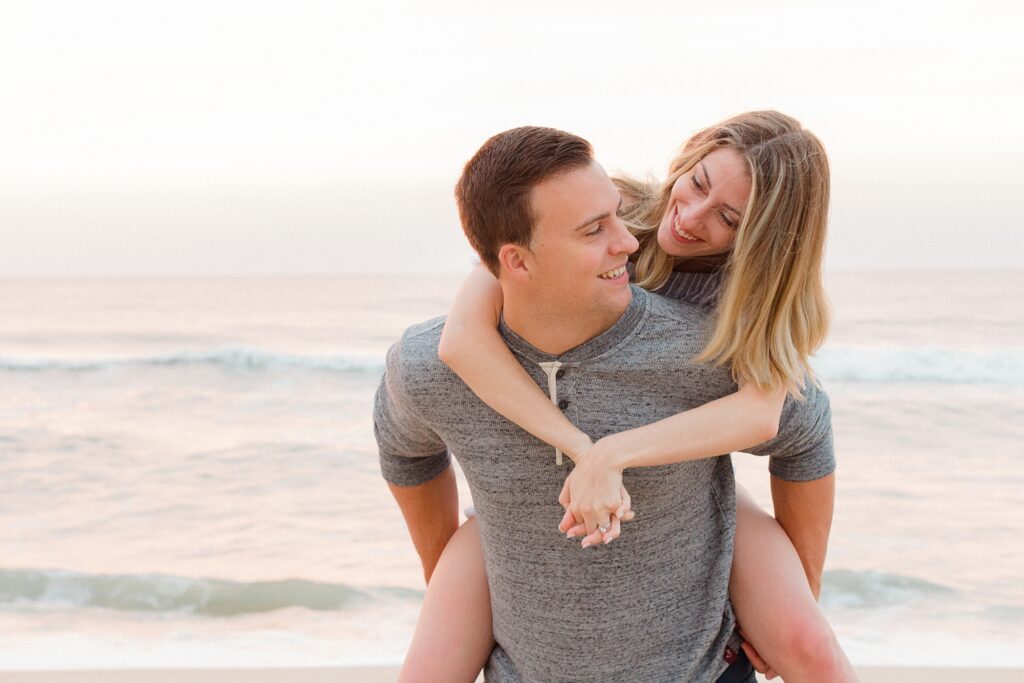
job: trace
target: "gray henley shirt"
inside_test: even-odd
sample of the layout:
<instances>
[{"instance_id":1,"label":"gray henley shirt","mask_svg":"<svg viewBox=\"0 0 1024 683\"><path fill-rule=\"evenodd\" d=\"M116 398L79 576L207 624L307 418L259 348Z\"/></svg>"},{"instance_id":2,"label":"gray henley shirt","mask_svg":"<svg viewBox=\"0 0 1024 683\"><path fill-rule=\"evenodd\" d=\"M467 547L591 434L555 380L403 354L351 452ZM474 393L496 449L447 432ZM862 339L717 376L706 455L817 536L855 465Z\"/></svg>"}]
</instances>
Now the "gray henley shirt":
<instances>
[{"instance_id":1,"label":"gray henley shirt","mask_svg":"<svg viewBox=\"0 0 1024 683\"><path fill-rule=\"evenodd\" d=\"M375 399L374 425L383 477L397 485L416 485L432 479L449 467L449 452L459 460L473 495L489 581L496 645L484 672L489 682L632 682L667 683L714 681L727 666L722 654L736 622L727 595L735 524L735 487L729 455L670 465L627 469L623 477L638 516L613 544L585 549L556 530L563 511L556 498L573 463L556 466L552 448L488 408L436 355L443 317L411 327L388 352L386 370ZM556 391L566 416L594 439L666 418L736 391L727 371L690 362L702 346L706 311L689 303L663 298L633 285L631 303L618 322L602 334L558 357L540 352L502 323L501 332L513 354L542 388L550 382L540 363L560 363ZM777 438L750 451L771 457L771 473L789 480L811 480L830 474L835 468L828 397L816 390L803 402L786 402Z\"/></svg>"}]
</instances>

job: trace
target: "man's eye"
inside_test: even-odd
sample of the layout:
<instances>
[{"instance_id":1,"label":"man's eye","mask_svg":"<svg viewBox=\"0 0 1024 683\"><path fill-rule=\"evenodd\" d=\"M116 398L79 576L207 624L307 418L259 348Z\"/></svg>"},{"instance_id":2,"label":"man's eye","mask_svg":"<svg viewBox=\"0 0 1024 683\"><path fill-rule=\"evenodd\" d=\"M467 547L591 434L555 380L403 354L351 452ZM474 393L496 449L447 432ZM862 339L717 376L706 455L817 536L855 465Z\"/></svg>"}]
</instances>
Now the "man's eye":
<instances>
[{"instance_id":1,"label":"man's eye","mask_svg":"<svg viewBox=\"0 0 1024 683\"><path fill-rule=\"evenodd\" d=\"M588 237L597 236L599 233L603 231L603 225L599 224L591 231L584 234Z\"/></svg>"}]
</instances>

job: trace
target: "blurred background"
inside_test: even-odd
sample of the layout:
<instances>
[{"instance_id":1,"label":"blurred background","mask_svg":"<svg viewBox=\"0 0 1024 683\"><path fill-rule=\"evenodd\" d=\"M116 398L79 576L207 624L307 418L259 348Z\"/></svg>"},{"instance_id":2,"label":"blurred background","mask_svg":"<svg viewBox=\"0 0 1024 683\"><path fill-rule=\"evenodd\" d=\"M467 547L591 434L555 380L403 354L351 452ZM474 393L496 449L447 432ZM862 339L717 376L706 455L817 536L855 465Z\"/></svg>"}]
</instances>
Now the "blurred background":
<instances>
[{"instance_id":1,"label":"blurred background","mask_svg":"<svg viewBox=\"0 0 1024 683\"><path fill-rule=\"evenodd\" d=\"M1024 646L1023 517L1012 508L1024 479L1024 294L1024 194L1020 193L1024 110L1024 11L1011 3L647 2L440 2L352 6L328 2L0 3L0 460L0 668L377 664L401 661L423 594L418 564L397 509L378 474L369 413L385 350L407 325L444 312L473 258L458 226L451 190L465 160L494 132L524 124L558 126L589 138L606 170L661 177L682 140L705 125L744 110L773 107L798 118L824 141L831 158L833 193L827 268L836 326L816 365L832 398L839 460L839 498L822 603L855 664L1007 664ZM737 475L768 506L766 463L737 454Z\"/></svg>"}]
</instances>

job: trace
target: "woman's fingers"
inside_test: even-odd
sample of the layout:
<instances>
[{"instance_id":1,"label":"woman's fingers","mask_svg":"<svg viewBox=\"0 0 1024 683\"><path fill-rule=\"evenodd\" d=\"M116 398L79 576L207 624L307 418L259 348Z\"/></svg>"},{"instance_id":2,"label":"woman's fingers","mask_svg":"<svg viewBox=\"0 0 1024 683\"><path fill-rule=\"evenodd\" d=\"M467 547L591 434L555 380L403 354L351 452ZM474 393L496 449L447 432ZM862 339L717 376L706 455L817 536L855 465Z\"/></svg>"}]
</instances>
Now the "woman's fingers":
<instances>
[{"instance_id":1,"label":"woman's fingers","mask_svg":"<svg viewBox=\"0 0 1024 683\"><path fill-rule=\"evenodd\" d=\"M578 523L568 529L566 533L568 538L574 538L580 536L586 535L586 525L583 523Z\"/></svg>"},{"instance_id":2,"label":"woman's fingers","mask_svg":"<svg viewBox=\"0 0 1024 683\"><path fill-rule=\"evenodd\" d=\"M571 510L567 509L562 519L558 526L559 531L566 533L570 531L573 527L577 525L577 521Z\"/></svg>"},{"instance_id":3,"label":"woman's fingers","mask_svg":"<svg viewBox=\"0 0 1024 683\"><path fill-rule=\"evenodd\" d=\"M635 519L635 513L631 508L631 497L624 487L620 486L620 501L616 509L603 512L596 510L580 510L569 503L568 483L563 487L558 500L567 509L557 529L571 539L581 537L581 547L610 543L621 535L621 523Z\"/></svg>"},{"instance_id":4,"label":"woman's fingers","mask_svg":"<svg viewBox=\"0 0 1024 683\"><path fill-rule=\"evenodd\" d=\"M583 513L583 519L586 525L586 530L588 535L592 534L602 523L597 513L587 511ZM607 522L603 523L607 525Z\"/></svg>"},{"instance_id":5,"label":"woman's fingers","mask_svg":"<svg viewBox=\"0 0 1024 683\"><path fill-rule=\"evenodd\" d=\"M581 547L586 548L594 545L598 545L602 543L602 532L598 529L596 529L582 539Z\"/></svg>"},{"instance_id":6,"label":"woman's fingers","mask_svg":"<svg viewBox=\"0 0 1024 683\"><path fill-rule=\"evenodd\" d=\"M570 502L569 488L568 484L568 480L567 478L562 487L558 498L558 502L562 505L563 508L569 508Z\"/></svg>"},{"instance_id":7,"label":"woman's fingers","mask_svg":"<svg viewBox=\"0 0 1024 683\"><path fill-rule=\"evenodd\" d=\"M599 530L595 530L592 534L586 534L586 523L579 523L565 530L567 538L576 538L584 535L584 540L589 538L591 542L587 544L588 546L604 542L610 542L621 535L621 522L630 521L635 517L635 513L631 510L626 513L625 519L620 520L616 517L612 517L608 533L603 535Z\"/></svg>"},{"instance_id":8,"label":"woman's fingers","mask_svg":"<svg viewBox=\"0 0 1024 683\"><path fill-rule=\"evenodd\" d=\"M584 548L601 543L604 535L609 532L612 526L611 515L606 512L599 516L587 516L586 520L587 524L586 528L587 534L581 543Z\"/></svg>"},{"instance_id":9,"label":"woman's fingers","mask_svg":"<svg viewBox=\"0 0 1024 683\"><path fill-rule=\"evenodd\" d=\"M631 498L628 492L625 488L620 486L620 494L622 498L622 503L616 511L614 516L624 520L626 515L631 510Z\"/></svg>"},{"instance_id":10,"label":"woman's fingers","mask_svg":"<svg viewBox=\"0 0 1024 683\"><path fill-rule=\"evenodd\" d=\"M607 544L619 537L621 530L621 526L619 518L616 516L612 516L610 523L610 527L608 531L602 535L602 539L603 543Z\"/></svg>"}]
</instances>

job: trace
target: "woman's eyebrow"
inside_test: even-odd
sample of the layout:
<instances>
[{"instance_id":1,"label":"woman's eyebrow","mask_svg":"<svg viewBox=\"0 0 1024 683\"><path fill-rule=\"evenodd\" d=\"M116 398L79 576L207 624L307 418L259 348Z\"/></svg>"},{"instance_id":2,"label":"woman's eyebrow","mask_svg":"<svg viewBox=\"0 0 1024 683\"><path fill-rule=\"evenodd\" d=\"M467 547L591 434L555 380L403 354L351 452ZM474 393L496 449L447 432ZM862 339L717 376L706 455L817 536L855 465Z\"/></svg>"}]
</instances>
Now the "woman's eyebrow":
<instances>
[{"instance_id":1,"label":"woman's eyebrow","mask_svg":"<svg viewBox=\"0 0 1024 683\"><path fill-rule=\"evenodd\" d=\"M706 185L708 192L710 192L712 188L712 184L705 165L701 161L699 165L703 172ZM727 204L723 203L722 205L724 209L733 213L738 216L742 215L739 211Z\"/></svg>"}]
</instances>

